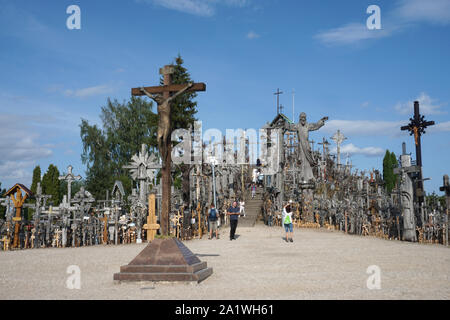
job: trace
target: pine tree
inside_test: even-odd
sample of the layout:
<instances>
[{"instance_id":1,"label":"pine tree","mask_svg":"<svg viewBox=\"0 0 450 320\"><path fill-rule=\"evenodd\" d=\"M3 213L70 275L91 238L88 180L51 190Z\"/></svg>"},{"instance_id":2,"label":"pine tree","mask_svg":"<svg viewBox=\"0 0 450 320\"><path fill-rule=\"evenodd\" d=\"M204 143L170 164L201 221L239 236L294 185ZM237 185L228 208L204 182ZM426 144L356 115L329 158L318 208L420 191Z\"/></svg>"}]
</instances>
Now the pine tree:
<instances>
[{"instance_id":1,"label":"pine tree","mask_svg":"<svg viewBox=\"0 0 450 320\"><path fill-rule=\"evenodd\" d=\"M394 169L399 167L398 160L394 152L391 152L391 158L392 176L391 184L392 188L391 191L396 186L397 182L398 175L394 174Z\"/></svg>"},{"instance_id":2,"label":"pine tree","mask_svg":"<svg viewBox=\"0 0 450 320\"><path fill-rule=\"evenodd\" d=\"M107 99L107 105L103 107L100 117L102 121L102 127L91 125L86 120L82 120L80 127L80 133L83 146L82 161L87 167L85 183L87 190L91 192L96 199L104 199L106 190L111 190L115 180L121 180L127 194L131 193L133 183L127 170L122 167L130 162L132 156L140 151L142 144L147 144L151 152L158 152L156 136L158 121L158 114L152 111L153 103L149 98L131 97L129 101L120 103L116 100ZM197 103L192 101L196 96L196 92L182 94L171 102L172 111L171 124L172 130L180 128L188 128L195 120L196 109ZM172 84L184 84L192 81L186 68L182 67L183 61L179 55L174 62L175 72L172 76ZM178 169L177 174L184 170Z\"/></svg>"},{"instance_id":3,"label":"pine tree","mask_svg":"<svg viewBox=\"0 0 450 320\"><path fill-rule=\"evenodd\" d=\"M55 206L59 205L61 201L60 185L60 181L59 179L60 173L58 169L54 164L50 164L46 172L42 178L42 190L44 194L51 195L52 197L50 201Z\"/></svg>"},{"instance_id":4,"label":"pine tree","mask_svg":"<svg viewBox=\"0 0 450 320\"><path fill-rule=\"evenodd\" d=\"M394 186L393 183L394 179L393 168L392 154L387 149L383 160L383 180L384 180L387 192L390 194Z\"/></svg>"},{"instance_id":5,"label":"pine tree","mask_svg":"<svg viewBox=\"0 0 450 320\"><path fill-rule=\"evenodd\" d=\"M34 168L33 173L32 182L30 190L34 193L36 193L37 189L37 185L40 181L41 183L41 169L39 165Z\"/></svg>"}]
</instances>

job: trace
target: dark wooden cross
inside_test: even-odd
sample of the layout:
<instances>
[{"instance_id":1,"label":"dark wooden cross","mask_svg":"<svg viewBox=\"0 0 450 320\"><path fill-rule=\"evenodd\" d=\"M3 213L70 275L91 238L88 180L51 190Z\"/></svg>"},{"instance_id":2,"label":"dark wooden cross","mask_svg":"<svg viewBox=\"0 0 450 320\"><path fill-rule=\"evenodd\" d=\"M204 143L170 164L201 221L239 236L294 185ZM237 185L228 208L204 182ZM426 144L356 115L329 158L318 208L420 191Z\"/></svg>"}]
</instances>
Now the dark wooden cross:
<instances>
[{"instance_id":1,"label":"dark wooden cross","mask_svg":"<svg viewBox=\"0 0 450 320\"><path fill-rule=\"evenodd\" d=\"M424 201L423 183L422 170L421 139L421 135L426 133L425 130L428 126L432 126L436 123L433 121L425 121L424 116L420 114L419 106L419 102L415 100L414 105L414 117L410 119L410 123L406 126L402 126L401 129L403 131L409 131L410 135L414 135L415 140L416 152L416 164L420 169L419 173L419 177L417 187L417 194L420 204Z\"/></svg>"},{"instance_id":2,"label":"dark wooden cross","mask_svg":"<svg viewBox=\"0 0 450 320\"><path fill-rule=\"evenodd\" d=\"M439 190L445 192L446 200L446 214L444 226L443 231L444 229L444 245L448 245L448 222L450 211L450 188L449 177L448 175L444 175L443 180L443 186Z\"/></svg>"},{"instance_id":3,"label":"dark wooden cross","mask_svg":"<svg viewBox=\"0 0 450 320\"><path fill-rule=\"evenodd\" d=\"M169 231L169 214L171 207L171 147L171 135L172 131L171 124L171 102L179 95L187 92L206 91L206 85L202 83L172 84L172 75L175 71L174 65L167 65L160 69L160 74L163 75L163 86L133 88L131 92L133 96L141 96L145 95L151 98L157 103L158 115L158 127L157 138L160 155L162 159L162 192L161 215L161 231L163 235L168 235Z\"/></svg>"},{"instance_id":4,"label":"dark wooden cross","mask_svg":"<svg viewBox=\"0 0 450 320\"><path fill-rule=\"evenodd\" d=\"M283 92L281 92L279 88L278 88L276 93L273 94L277 96L277 116L280 112L279 97L280 94L283 94Z\"/></svg>"}]
</instances>

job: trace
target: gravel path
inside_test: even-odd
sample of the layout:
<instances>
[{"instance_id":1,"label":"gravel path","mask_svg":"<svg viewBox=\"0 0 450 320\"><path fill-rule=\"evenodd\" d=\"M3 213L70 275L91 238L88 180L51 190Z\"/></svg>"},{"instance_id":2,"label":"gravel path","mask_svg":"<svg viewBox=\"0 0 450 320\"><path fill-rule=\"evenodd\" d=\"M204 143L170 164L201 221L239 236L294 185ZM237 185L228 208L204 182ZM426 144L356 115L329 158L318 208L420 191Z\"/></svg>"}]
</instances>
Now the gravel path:
<instances>
[{"instance_id":1,"label":"gravel path","mask_svg":"<svg viewBox=\"0 0 450 320\"><path fill-rule=\"evenodd\" d=\"M221 239L188 241L184 243L214 270L213 274L200 284L182 283L115 283L112 278L121 265L128 264L147 244L75 248L26 250L0 253L0 299L239 299L450 299L450 249L442 246L393 241L348 235L335 231L304 229L295 229L294 243L285 243L281 228L258 225L253 228L237 228L237 241L228 240L228 229L221 230ZM68 265L78 265L81 271L81 289L66 289L67 269ZM367 289L367 267L377 265L381 271L381 290L371 290Z\"/></svg>"}]
</instances>

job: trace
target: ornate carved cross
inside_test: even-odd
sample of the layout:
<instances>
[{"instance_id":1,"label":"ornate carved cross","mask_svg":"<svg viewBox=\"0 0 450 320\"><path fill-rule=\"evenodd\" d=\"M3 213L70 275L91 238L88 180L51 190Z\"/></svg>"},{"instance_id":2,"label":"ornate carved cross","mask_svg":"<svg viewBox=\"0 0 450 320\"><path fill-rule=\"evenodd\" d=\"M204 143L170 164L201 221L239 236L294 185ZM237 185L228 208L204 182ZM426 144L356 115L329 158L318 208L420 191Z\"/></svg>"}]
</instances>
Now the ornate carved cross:
<instances>
[{"instance_id":1,"label":"ornate carved cross","mask_svg":"<svg viewBox=\"0 0 450 320\"><path fill-rule=\"evenodd\" d=\"M414 135L415 140L416 152L416 165L422 168L421 143L421 135L426 133L425 130L428 126L432 126L436 123L433 121L425 121L424 116L420 114L419 103L418 101L414 101L414 117L410 119L410 123L406 126L402 126L401 129L403 131L409 131L410 135ZM422 172L420 169L417 189L417 193L420 203L423 203L424 199L423 188L423 183Z\"/></svg>"}]
</instances>

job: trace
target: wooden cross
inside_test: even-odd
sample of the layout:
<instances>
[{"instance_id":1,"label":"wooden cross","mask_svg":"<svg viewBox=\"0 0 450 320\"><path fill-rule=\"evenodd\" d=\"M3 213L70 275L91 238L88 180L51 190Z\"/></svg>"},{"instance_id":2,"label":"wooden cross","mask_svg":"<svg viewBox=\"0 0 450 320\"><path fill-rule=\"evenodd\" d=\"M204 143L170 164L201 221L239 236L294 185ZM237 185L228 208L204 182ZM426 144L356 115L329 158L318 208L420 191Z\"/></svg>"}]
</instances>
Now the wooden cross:
<instances>
[{"instance_id":1,"label":"wooden cross","mask_svg":"<svg viewBox=\"0 0 450 320\"><path fill-rule=\"evenodd\" d=\"M401 129L403 131L409 131L410 135L414 135L415 140L416 152L416 164L421 170L422 166L421 145L421 135L426 133L425 130L428 126L432 126L436 123L433 121L425 121L424 116L420 114L419 103L418 101L414 101L414 117L410 119L410 123L406 126L402 126ZM420 169L417 190L417 194L419 199L419 203L424 203L423 184L422 172Z\"/></svg>"},{"instance_id":2,"label":"wooden cross","mask_svg":"<svg viewBox=\"0 0 450 320\"><path fill-rule=\"evenodd\" d=\"M449 243L448 238L448 222L450 211L450 188L449 177L448 175L444 175L443 180L443 186L439 190L445 192L446 198L446 216L444 226L444 245L448 246Z\"/></svg>"},{"instance_id":3,"label":"wooden cross","mask_svg":"<svg viewBox=\"0 0 450 320\"><path fill-rule=\"evenodd\" d=\"M155 212L155 208L156 198L154 193L151 193L148 198L148 212L147 223L143 227L147 232L147 241L149 242L153 241L156 234L156 232L160 227L160 226L157 222Z\"/></svg>"},{"instance_id":4,"label":"wooden cross","mask_svg":"<svg viewBox=\"0 0 450 320\"><path fill-rule=\"evenodd\" d=\"M145 95L149 97L157 103L158 117L158 127L157 138L159 151L163 163L161 172L162 176L161 230L163 235L168 235L169 229L169 212L171 209L171 137L172 130L171 125L171 102L179 95L185 92L205 91L207 86L203 83L172 84L172 75L175 71L174 65L167 65L159 70L163 77L163 86L133 88L131 92L133 96L141 96Z\"/></svg>"},{"instance_id":5,"label":"wooden cross","mask_svg":"<svg viewBox=\"0 0 450 320\"><path fill-rule=\"evenodd\" d=\"M16 210L16 216L12 219L15 223L14 237L13 244L12 248L18 248L20 244L19 241L20 222L22 219L21 214L21 210L23 206L26 199L32 196L32 192L22 184L17 184L6 192L5 196L10 196ZM25 194L23 196L22 192L23 190Z\"/></svg>"},{"instance_id":6,"label":"wooden cross","mask_svg":"<svg viewBox=\"0 0 450 320\"><path fill-rule=\"evenodd\" d=\"M102 239L103 244L107 244L108 240L108 230L107 232L108 224L108 218L106 214L105 214L103 218L100 218L100 219L103 223L104 224L103 228L103 232Z\"/></svg>"}]
</instances>

